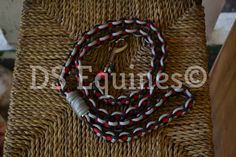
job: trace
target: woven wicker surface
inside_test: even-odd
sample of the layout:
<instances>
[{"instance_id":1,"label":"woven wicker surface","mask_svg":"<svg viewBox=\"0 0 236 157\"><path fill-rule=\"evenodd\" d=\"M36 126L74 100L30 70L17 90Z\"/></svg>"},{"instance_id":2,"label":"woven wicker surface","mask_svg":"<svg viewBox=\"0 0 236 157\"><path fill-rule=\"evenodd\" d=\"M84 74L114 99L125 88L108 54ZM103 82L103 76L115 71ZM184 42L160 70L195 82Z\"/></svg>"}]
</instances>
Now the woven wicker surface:
<instances>
[{"instance_id":1,"label":"woven wicker surface","mask_svg":"<svg viewBox=\"0 0 236 157\"><path fill-rule=\"evenodd\" d=\"M5 156L101 156L175 156L213 156L212 143L212 136L209 99L208 96L208 85L192 91L196 98L196 102L193 110L189 113L180 118L173 121L166 126L152 132L137 140L127 143L117 143L113 144L107 143L93 135L87 126L77 118L69 106L61 96L51 88L51 84L55 81L55 77L51 73L51 68L62 64L65 60L68 51L71 47L72 39L81 33L87 30L96 24L102 23L110 19L118 19L122 17L136 17L160 22L166 38L168 45L169 56L166 62L166 70L169 74L176 72L183 74L186 69L192 65L198 65L204 67L207 71L207 57L205 41L204 16L203 9L197 0L85 0L53 0L49 1L45 0L25 0L22 18L20 45L17 53L17 57L14 75L14 83L9 114L9 119L4 149ZM129 39L130 48L115 58L115 66L118 71L130 72L129 65L134 64L134 73L147 71L150 58L147 53L140 49L140 41L135 39ZM49 81L47 88L35 90L30 89L32 78L32 68L29 66L41 66L49 71ZM105 46L85 58L84 64L93 66L94 72L108 60L107 47ZM178 101L172 101L161 110L165 111L176 106ZM44 81L43 73L39 72L36 77L38 85ZM118 95L125 91L110 90L111 94Z\"/></svg>"}]
</instances>

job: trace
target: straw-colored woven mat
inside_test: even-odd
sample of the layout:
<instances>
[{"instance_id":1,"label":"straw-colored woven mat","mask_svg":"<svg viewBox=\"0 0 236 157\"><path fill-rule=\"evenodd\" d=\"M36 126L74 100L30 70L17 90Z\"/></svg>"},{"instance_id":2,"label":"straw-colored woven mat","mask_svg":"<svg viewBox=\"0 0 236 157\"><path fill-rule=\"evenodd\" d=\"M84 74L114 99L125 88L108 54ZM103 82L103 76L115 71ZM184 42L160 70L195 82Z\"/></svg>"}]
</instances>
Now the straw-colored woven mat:
<instances>
[{"instance_id":1,"label":"straw-colored woven mat","mask_svg":"<svg viewBox=\"0 0 236 157\"><path fill-rule=\"evenodd\" d=\"M200 65L207 71L207 55L205 42L204 16L204 12L199 0L195 0L50 0L25 0L20 32L21 34L14 75L14 84L9 114L9 119L5 142L4 151L5 156L57 156L118 156L138 156L142 157L149 156L158 156L162 157L169 156L177 157L194 156L213 156L212 143L212 131L208 90L208 84L192 91L196 98L196 102L193 110L189 113L180 118L173 121L166 126L158 129L134 141L127 143L119 143L111 144L106 142L92 134L88 127L78 119L64 99L56 92L51 87L56 78L51 71L53 67L61 65L65 60L68 50L72 45L72 39L81 33L87 30L96 24L102 23L110 19L118 19L122 17L137 17L143 19L148 19L160 22L168 44L168 50L169 54L166 64L166 71L169 73L178 72L183 74L188 67L192 65ZM128 68L130 64L134 65L134 72L147 70L150 57L147 52L139 49L140 40L130 39L129 44L130 49L116 57L115 62L118 72L124 71L129 72ZM49 77L49 81L46 88L34 90L30 87L32 84L32 66L40 66L48 71ZM85 60L86 65L91 65L95 68L94 72L104 63L108 60L107 47L103 47L92 54L88 55ZM38 69L36 77L38 86L44 81L44 73ZM174 101L164 105L166 106L161 110L166 111L178 104ZM122 91L111 90L112 94L119 95Z\"/></svg>"}]
</instances>

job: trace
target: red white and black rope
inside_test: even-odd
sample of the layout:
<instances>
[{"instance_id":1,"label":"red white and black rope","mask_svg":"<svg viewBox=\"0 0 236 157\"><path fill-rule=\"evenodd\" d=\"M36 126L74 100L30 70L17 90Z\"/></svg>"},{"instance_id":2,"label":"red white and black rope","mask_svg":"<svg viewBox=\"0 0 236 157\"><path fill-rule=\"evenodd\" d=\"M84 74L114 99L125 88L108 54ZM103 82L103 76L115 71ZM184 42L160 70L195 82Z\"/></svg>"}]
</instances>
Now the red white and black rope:
<instances>
[{"instance_id":1,"label":"red white and black rope","mask_svg":"<svg viewBox=\"0 0 236 157\"><path fill-rule=\"evenodd\" d=\"M161 92L156 83L164 70L164 61L167 56L166 45L158 24L148 21L144 21L137 19L120 19L122 20L109 21L104 24L98 25L89 31L84 33L77 41L64 66L57 84L58 90L64 94L71 106L81 119L83 119L91 128L96 135L105 139L110 142L122 142L129 141L145 134L145 133L157 128L162 125L166 124L174 118L179 117L192 108L193 102L193 97L189 90L185 88L171 88L165 92ZM97 47L105 44L109 42L118 40L131 35L138 37L143 37L145 42L149 46L152 58L150 65L150 69L146 75L148 81L144 84L144 88L133 92L126 96L113 97L113 96L104 94L104 91L100 88L99 84L109 72L105 71L98 71L98 79L92 82L92 90L87 88L84 84L80 71L82 65L81 60L85 57L88 52ZM178 95L182 96L186 99L184 103L166 114L159 115L155 120L149 120L148 117L153 114L163 105L167 102L169 98ZM102 102L109 105L117 105L128 106L122 111L118 111L110 113L105 109L97 106L95 102ZM71 74L72 70L76 70L75 76L79 87L76 91L71 91L67 85L67 81ZM147 85L152 81L152 89Z\"/></svg>"}]
</instances>

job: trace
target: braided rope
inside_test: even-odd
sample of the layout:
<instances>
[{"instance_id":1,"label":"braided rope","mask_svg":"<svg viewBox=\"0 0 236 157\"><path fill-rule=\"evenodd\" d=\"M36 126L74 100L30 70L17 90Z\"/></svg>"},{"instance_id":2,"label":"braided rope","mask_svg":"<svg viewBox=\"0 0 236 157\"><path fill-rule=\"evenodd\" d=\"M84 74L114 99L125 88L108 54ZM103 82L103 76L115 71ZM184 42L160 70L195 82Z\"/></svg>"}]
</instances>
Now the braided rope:
<instances>
[{"instance_id":1,"label":"braided rope","mask_svg":"<svg viewBox=\"0 0 236 157\"><path fill-rule=\"evenodd\" d=\"M68 101L73 109L81 119L83 119L91 128L96 135L105 139L110 142L122 142L129 141L138 137L169 122L174 118L179 117L192 108L193 102L193 97L189 90L184 88L171 88L165 93L159 91L155 82L159 79L161 74L164 70L164 61L167 56L166 45L158 25L149 21L144 21L137 19L133 19L129 20L125 19L120 19L122 20L110 21L104 24L98 25L89 31L84 33L77 41L64 66L57 84L59 90L64 95L66 95ZM98 80L92 81L92 90L88 90L84 84L80 73L81 61L86 54L91 50L110 41L114 41L131 35L138 37L142 37L151 50L152 59L150 65L150 69L146 75L148 80L144 85L144 88L136 91L131 92L128 96L121 96L114 98L113 96L104 94L103 90L98 86L99 82L105 79L105 75L110 73L106 71L100 71L98 74ZM178 95L183 95L186 101L181 105L168 113L160 115L155 121L148 121L148 117L157 111L169 98ZM110 105L116 105L129 106L119 113L118 111L110 113L104 108L98 108L95 103L97 100ZM67 80L72 72L72 68L76 70L75 76L78 84L83 86L78 91L71 91L67 84ZM147 87L148 82L154 82L152 88ZM138 105L130 106L134 103Z\"/></svg>"}]
</instances>

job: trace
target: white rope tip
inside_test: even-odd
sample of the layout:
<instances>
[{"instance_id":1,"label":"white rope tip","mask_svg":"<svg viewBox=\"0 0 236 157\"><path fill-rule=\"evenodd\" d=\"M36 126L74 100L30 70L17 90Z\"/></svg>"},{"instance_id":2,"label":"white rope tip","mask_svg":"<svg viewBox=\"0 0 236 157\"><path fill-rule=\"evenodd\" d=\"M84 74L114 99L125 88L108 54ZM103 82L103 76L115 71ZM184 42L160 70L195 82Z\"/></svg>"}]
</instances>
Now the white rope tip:
<instances>
[{"instance_id":1,"label":"white rope tip","mask_svg":"<svg viewBox=\"0 0 236 157\"><path fill-rule=\"evenodd\" d=\"M70 105L74 111L79 117L80 118L81 118L87 114L89 113L89 108L85 102L82 97L80 97L78 93L76 91L72 91L74 92L66 93L66 98Z\"/></svg>"}]
</instances>

